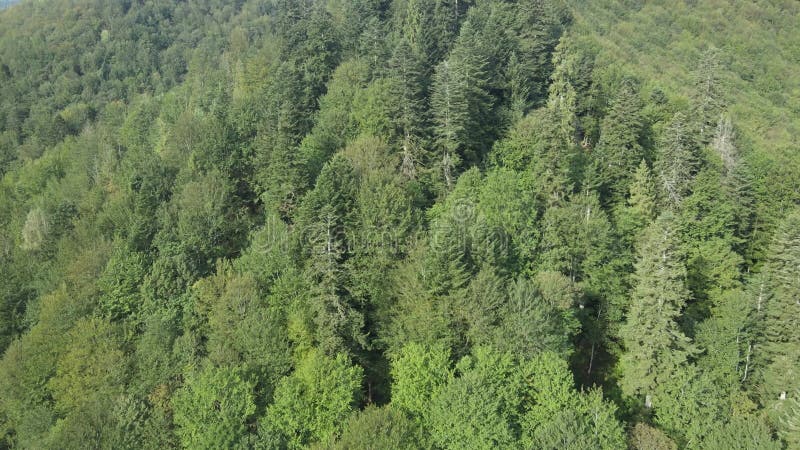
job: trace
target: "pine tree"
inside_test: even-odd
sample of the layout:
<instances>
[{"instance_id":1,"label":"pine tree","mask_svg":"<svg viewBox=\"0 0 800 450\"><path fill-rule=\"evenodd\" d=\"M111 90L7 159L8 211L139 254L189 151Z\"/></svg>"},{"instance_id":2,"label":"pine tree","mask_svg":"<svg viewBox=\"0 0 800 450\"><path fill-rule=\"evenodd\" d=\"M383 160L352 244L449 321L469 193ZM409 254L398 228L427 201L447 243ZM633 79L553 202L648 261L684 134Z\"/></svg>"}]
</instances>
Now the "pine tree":
<instances>
[{"instance_id":1,"label":"pine tree","mask_svg":"<svg viewBox=\"0 0 800 450\"><path fill-rule=\"evenodd\" d=\"M569 21L566 10L560 3L547 1L518 1L514 13L515 21L512 25L519 43L519 59L527 62L527 66L531 69L527 76L529 85L531 89L531 99L536 103L546 98L550 78L553 71L554 61L552 55L562 34L565 24Z\"/></svg>"},{"instance_id":2,"label":"pine tree","mask_svg":"<svg viewBox=\"0 0 800 450\"><path fill-rule=\"evenodd\" d=\"M698 360L698 366L711 376L718 384L730 394L739 389L747 375L749 354L752 350L751 340L752 336L749 317L754 306L749 295L743 290L734 290L725 293L718 305L712 309L710 317L697 326L696 341L699 347L705 350L702 356Z\"/></svg>"},{"instance_id":3,"label":"pine tree","mask_svg":"<svg viewBox=\"0 0 800 450\"><path fill-rule=\"evenodd\" d=\"M507 70L506 77L508 81L507 88L509 92L508 96L509 100L510 118L512 122L516 122L523 118L529 111L532 105L531 94L531 90L526 76L529 69L524 62L519 59L515 51L509 58L507 65Z\"/></svg>"},{"instance_id":4,"label":"pine tree","mask_svg":"<svg viewBox=\"0 0 800 450\"><path fill-rule=\"evenodd\" d=\"M736 132L733 124L727 115L723 115L719 120L716 133L710 147L721 161L721 182L724 193L733 209L733 215L736 219L733 225L735 240L733 244L735 250L744 257L749 264L755 259L752 246L747 244L753 237L756 208L751 170L738 147Z\"/></svg>"},{"instance_id":5,"label":"pine tree","mask_svg":"<svg viewBox=\"0 0 800 450\"><path fill-rule=\"evenodd\" d=\"M723 175L728 176L734 174L741 161L741 156L736 145L736 134L729 116L722 115L718 122L715 134L711 146L722 162L723 166Z\"/></svg>"},{"instance_id":6,"label":"pine tree","mask_svg":"<svg viewBox=\"0 0 800 450\"><path fill-rule=\"evenodd\" d=\"M437 66L432 88L431 105L434 123L434 131L435 141L441 156L440 166L443 174L446 187L451 189L457 171L463 163L474 165L480 162L484 153L493 140L495 118L493 114L493 99L488 91L489 79L487 72L487 61L479 50L475 34L478 30L470 21L466 21L456 46L447 59Z\"/></svg>"},{"instance_id":7,"label":"pine tree","mask_svg":"<svg viewBox=\"0 0 800 450\"><path fill-rule=\"evenodd\" d=\"M469 2L465 0L408 0L403 32L408 39L415 53L420 57L424 67L429 70L437 65L448 53L455 41L459 31L459 25ZM430 75L429 71L426 76Z\"/></svg>"},{"instance_id":8,"label":"pine tree","mask_svg":"<svg viewBox=\"0 0 800 450\"><path fill-rule=\"evenodd\" d=\"M677 321L690 294L684 284L686 274L675 233L673 216L669 213L664 213L647 229L640 243L634 278L635 285L626 319L620 330L625 350L620 359L621 376L620 385L624 394L644 401L647 407L654 403L658 405L657 396L661 385L685 365L688 357L693 350L689 340L679 328Z\"/></svg>"},{"instance_id":9,"label":"pine tree","mask_svg":"<svg viewBox=\"0 0 800 450\"><path fill-rule=\"evenodd\" d=\"M558 104L564 105L574 119L576 140L581 141L581 145L587 148L597 140L598 128L597 118L593 115L597 96L592 78L592 74L594 67L594 55L589 51L583 48L568 36L563 35L553 54L554 67L549 88L548 105Z\"/></svg>"}]
</instances>

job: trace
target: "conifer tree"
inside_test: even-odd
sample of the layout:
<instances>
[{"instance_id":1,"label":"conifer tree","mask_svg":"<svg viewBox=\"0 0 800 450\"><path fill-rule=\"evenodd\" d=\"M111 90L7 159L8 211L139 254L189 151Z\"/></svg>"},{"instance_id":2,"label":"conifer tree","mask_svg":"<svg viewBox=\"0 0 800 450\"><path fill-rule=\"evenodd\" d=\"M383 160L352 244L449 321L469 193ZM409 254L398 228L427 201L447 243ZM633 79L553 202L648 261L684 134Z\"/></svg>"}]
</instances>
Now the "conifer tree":
<instances>
[{"instance_id":1,"label":"conifer tree","mask_svg":"<svg viewBox=\"0 0 800 450\"><path fill-rule=\"evenodd\" d=\"M719 119L726 105L724 86L721 77L722 73L721 52L715 48L709 48L702 55L696 70L693 74L694 82L694 90L692 98L692 115L694 124L692 131L703 145L708 144L714 136Z\"/></svg>"},{"instance_id":2,"label":"conifer tree","mask_svg":"<svg viewBox=\"0 0 800 450\"><path fill-rule=\"evenodd\" d=\"M507 65L507 70L506 77L508 82L510 118L513 122L517 122L525 116L530 109L532 104L531 97L531 90L526 76L529 69L523 61L522 62L515 51L509 58Z\"/></svg>"},{"instance_id":3,"label":"conifer tree","mask_svg":"<svg viewBox=\"0 0 800 450\"><path fill-rule=\"evenodd\" d=\"M496 143L490 156L494 164L529 174L534 183L533 188L538 206L542 208L563 203L574 190L576 179L575 168L578 158L578 149L572 139L572 131L561 126L560 115L557 107L546 107L533 111L511 128L507 137Z\"/></svg>"},{"instance_id":4,"label":"conifer tree","mask_svg":"<svg viewBox=\"0 0 800 450\"><path fill-rule=\"evenodd\" d=\"M515 6L513 27L519 43L519 59L527 62L531 70L527 75L529 85L531 89L531 99L536 102L546 99L548 87L554 64L552 55L558 43L565 24L569 21L568 13L560 3L548 1L517 1Z\"/></svg>"},{"instance_id":5,"label":"conifer tree","mask_svg":"<svg viewBox=\"0 0 800 450\"><path fill-rule=\"evenodd\" d=\"M489 83L486 58L479 50L475 34L479 30L469 19L465 24L456 46L447 59L437 66L433 82L431 100L435 141L439 151L440 165L446 188L451 189L457 172L462 162L474 166L481 161L483 155L492 141L493 126L496 118L492 116L493 100L488 91Z\"/></svg>"},{"instance_id":6,"label":"conifer tree","mask_svg":"<svg viewBox=\"0 0 800 450\"><path fill-rule=\"evenodd\" d=\"M627 193L638 164L645 156L640 140L643 129L643 120L641 116L641 102L631 81L627 81L622 85L612 102L609 110L602 122L600 138L594 153L593 160L601 187L601 193L606 201L618 201Z\"/></svg>"},{"instance_id":7,"label":"conifer tree","mask_svg":"<svg viewBox=\"0 0 800 450\"><path fill-rule=\"evenodd\" d=\"M597 140L598 128L597 118L593 114L597 95L592 78L592 74L594 67L594 55L577 44L574 39L567 35L563 35L553 54L553 62L554 66L549 89L548 103L552 106L554 103L566 105L574 119L575 133L582 146L587 148Z\"/></svg>"},{"instance_id":8,"label":"conifer tree","mask_svg":"<svg viewBox=\"0 0 800 450\"><path fill-rule=\"evenodd\" d=\"M695 145L691 136L684 114L678 113L673 118L664 133L660 147L659 155L655 163L655 171L659 177L660 191L667 205L674 207L678 206L689 193L692 180L698 169L699 162L695 152Z\"/></svg>"},{"instance_id":9,"label":"conifer tree","mask_svg":"<svg viewBox=\"0 0 800 450\"><path fill-rule=\"evenodd\" d=\"M658 207L656 193L656 186L651 172L645 160L642 160L634 176L631 186L626 208L623 210L621 219L618 222L618 226L624 231L624 235L634 237L637 232L640 231L654 220L657 214Z\"/></svg>"},{"instance_id":10,"label":"conifer tree","mask_svg":"<svg viewBox=\"0 0 800 450\"><path fill-rule=\"evenodd\" d=\"M800 431L796 423L792 426L792 420L797 420L799 415L796 407L792 407L800 395L800 302L800 216L800 211L794 210L782 223L775 235L765 269L769 296L763 304L763 317L758 327L761 331L754 354L758 363L757 375L758 387L761 403L771 411L773 423L789 442L800 445Z\"/></svg>"},{"instance_id":11,"label":"conifer tree","mask_svg":"<svg viewBox=\"0 0 800 450\"><path fill-rule=\"evenodd\" d=\"M423 142L426 124L425 91L423 73L424 69L418 57L414 52L406 37L401 37L389 62L389 74L391 78L391 90L390 95L397 105L394 109L396 130L400 144L402 157L401 170L406 177L413 178L421 168L428 164L429 156L424 154L423 149L425 143Z\"/></svg>"},{"instance_id":12,"label":"conifer tree","mask_svg":"<svg viewBox=\"0 0 800 450\"><path fill-rule=\"evenodd\" d=\"M659 387L682 367L693 350L689 340L680 329L677 321L690 294L684 284L686 273L675 233L674 217L669 213L664 213L646 230L639 246L634 279L635 285L625 323L621 326L620 333L625 349L620 359L621 376L620 385L624 394L644 401L645 406L658 405Z\"/></svg>"},{"instance_id":13,"label":"conifer tree","mask_svg":"<svg viewBox=\"0 0 800 450\"><path fill-rule=\"evenodd\" d=\"M455 178L455 170L460 164L459 150L461 147L468 120L468 104L465 96L466 82L457 67L453 67L450 61L445 61L437 67L435 75L431 102L434 116L436 143L441 155L436 165L441 168L441 174L447 189L452 188Z\"/></svg>"},{"instance_id":14,"label":"conifer tree","mask_svg":"<svg viewBox=\"0 0 800 450\"><path fill-rule=\"evenodd\" d=\"M350 302L345 287L347 275L344 264L350 255L350 241L354 226L357 185L356 174L350 162L343 156L337 155L324 166L314 189L303 199L296 225L299 250L306 259L306 270L309 277L317 283L316 299L312 306L317 327L317 337L323 349L333 353L351 348L354 343L361 341L360 332L363 322L362 313Z\"/></svg>"},{"instance_id":15,"label":"conifer tree","mask_svg":"<svg viewBox=\"0 0 800 450\"><path fill-rule=\"evenodd\" d=\"M469 2L465 0L409 0L407 3L403 34L409 39L411 46L424 63L423 66L429 70L436 66L445 57L455 41L458 34L460 21ZM430 71L426 75L430 75Z\"/></svg>"}]
</instances>

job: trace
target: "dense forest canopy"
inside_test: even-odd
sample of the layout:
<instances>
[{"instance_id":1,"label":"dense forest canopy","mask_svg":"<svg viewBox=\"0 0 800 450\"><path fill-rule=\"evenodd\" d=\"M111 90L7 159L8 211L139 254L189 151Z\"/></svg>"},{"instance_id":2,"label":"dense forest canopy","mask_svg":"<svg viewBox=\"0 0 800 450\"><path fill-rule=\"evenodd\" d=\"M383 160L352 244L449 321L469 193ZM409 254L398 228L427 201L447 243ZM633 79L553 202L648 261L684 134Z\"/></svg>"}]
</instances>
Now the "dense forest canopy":
<instances>
[{"instance_id":1,"label":"dense forest canopy","mask_svg":"<svg viewBox=\"0 0 800 450\"><path fill-rule=\"evenodd\" d=\"M732 1L534 0L25 0L0 15L0 449L254 448L259 449L790 449L800 447L800 73L800 4L791 0Z\"/></svg>"}]
</instances>

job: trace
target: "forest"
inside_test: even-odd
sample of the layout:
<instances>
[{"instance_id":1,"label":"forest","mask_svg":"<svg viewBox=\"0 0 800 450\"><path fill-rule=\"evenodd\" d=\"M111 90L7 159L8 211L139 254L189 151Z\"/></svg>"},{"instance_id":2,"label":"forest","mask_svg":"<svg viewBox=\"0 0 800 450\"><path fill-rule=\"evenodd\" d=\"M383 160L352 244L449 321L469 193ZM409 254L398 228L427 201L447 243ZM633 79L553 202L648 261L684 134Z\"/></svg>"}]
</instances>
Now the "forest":
<instances>
[{"instance_id":1,"label":"forest","mask_svg":"<svg viewBox=\"0 0 800 450\"><path fill-rule=\"evenodd\" d=\"M100 0L0 0L0 449L331 449L760 450L800 448L800 28L800 2L786 0Z\"/></svg>"}]
</instances>

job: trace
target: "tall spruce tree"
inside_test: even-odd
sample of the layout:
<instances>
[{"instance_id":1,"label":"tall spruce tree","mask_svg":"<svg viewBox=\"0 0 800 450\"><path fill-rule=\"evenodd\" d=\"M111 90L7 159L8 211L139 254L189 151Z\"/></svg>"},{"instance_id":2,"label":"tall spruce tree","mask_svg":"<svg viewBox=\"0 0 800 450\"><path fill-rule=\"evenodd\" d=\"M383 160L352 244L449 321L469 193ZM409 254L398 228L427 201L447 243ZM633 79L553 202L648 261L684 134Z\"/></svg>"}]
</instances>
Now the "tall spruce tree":
<instances>
[{"instance_id":1,"label":"tall spruce tree","mask_svg":"<svg viewBox=\"0 0 800 450\"><path fill-rule=\"evenodd\" d=\"M654 220L658 211L657 193L656 186L651 170L644 159L637 169L630 187L630 191L626 207L622 210L620 218L617 225L623 231L623 235L632 238L640 231Z\"/></svg>"},{"instance_id":2,"label":"tall spruce tree","mask_svg":"<svg viewBox=\"0 0 800 450\"><path fill-rule=\"evenodd\" d=\"M390 94L396 106L393 110L396 137L400 144L402 158L401 171L407 178L414 178L421 169L429 164L429 156L424 152L426 128L426 113L424 68L420 59L413 51L412 47L407 38L402 36L389 62Z\"/></svg>"},{"instance_id":3,"label":"tall spruce tree","mask_svg":"<svg viewBox=\"0 0 800 450\"><path fill-rule=\"evenodd\" d=\"M659 387L678 372L693 351L690 341L679 328L677 321L690 294L684 283L686 271L675 233L674 217L668 212L661 215L645 232L639 246L634 279L635 285L625 323L621 326L620 333L625 349L620 358L621 379L619 383L624 394L645 402L645 406L658 405Z\"/></svg>"},{"instance_id":4,"label":"tall spruce tree","mask_svg":"<svg viewBox=\"0 0 800 450\"><path fill-rule=\"evenodd\" d=\"M698 169L699 163L695 148L696 146L690 133L689 127L683 114L678 112L672 119L664 133L660 147L659 153L655 163L655 171L658 175L661 194L668 206L677 207L690 192L691 182Z\"/></svg>"},{"instance_id":5,"label":"tall spruce tree","mask_svg":"<svg viewBox=\"0 0 800 450\"><path fill-rule=\"evenodd\" d=\"M440 165L446 188L451 189L457 171L463 163L474 165L479 163L492 141L493 126L495 119L492 114L493 106L493 99L488 91L490 81L487 72L487 60L480 50L475 35L478 27L468 20L464 25L456 46L447 59L437 66L432 88L431 105L434 124L434 134L440 157Z\"/></svg>"},{"instance_id":6,"label":"tall spruce tree","mask_svg":"<svg viewBox=\"0 0 800 450\"><path fill-rule=\"evenodd\" d=\"M644 125L641 113L642 106L637 91L632 82L626 81L621 87L612 101L609 111L602 121L600 138L597 146L594 151L593 161L604 200L617 202L627 194L629 186L638 164L645 156L640 141Z\"/></svg>"},{"instance_id":7,"label":"tall spruce tree","mask_svg":"<svg viewBox=\"0 0 800 450\"><path fill-rule=\"evenodd\" d=\"M299 252L306 261L306 273L316 284L315 300L311 306L316 326L318 344L325 350L332 353L353 349L361 341L362 313L350 300L345 288L347 275L345 264L351 253L350 241L355 219L355 206L357 191L356 173L351 163L343 155L337 155L324 166L314 189L304 198L299 210L296 224Z\"/></svg>"},{"instance_id":8,"label":"tall spruce tree","mask_svg":"<svg viewBox=\"0 0 800 450\"><path fill-rule=\"evenodd\" d=\"M768 296L763 305L763 317L759 326L761 333L754 352L757 363L756 375L757 387L761 402L770 412L773 423L786 441L792 445L800 445L800 409L797 404L800 393L800 210L795 209L784 220L775 235L765 267Z\"/></svg>"},{"instance_id":9,"label":"tall spruce tree","mask_svg":"<svg viewBox=\"0 0 800 450\"><path fill-rule=\"evenodd\" d=\"M719 119L726 105L725 92L721 76L722 74L721 51L715 48L709 48L704 52L699 61L697 68L693 73L694 89L692 97L692 110L693 124L692 131L703 145L708 144L714 136Z\"/></svg>"}]
</instances>

